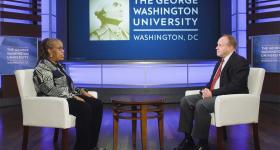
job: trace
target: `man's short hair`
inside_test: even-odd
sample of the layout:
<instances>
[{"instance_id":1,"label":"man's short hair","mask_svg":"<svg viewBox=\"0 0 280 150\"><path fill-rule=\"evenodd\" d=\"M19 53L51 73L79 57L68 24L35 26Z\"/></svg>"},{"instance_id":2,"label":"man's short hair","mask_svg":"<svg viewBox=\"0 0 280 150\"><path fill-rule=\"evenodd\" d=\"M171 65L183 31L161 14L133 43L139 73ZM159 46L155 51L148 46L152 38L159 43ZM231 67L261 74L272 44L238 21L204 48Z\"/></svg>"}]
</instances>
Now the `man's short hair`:
<instances>
[{"instance_id":1,"label":"man's short hair","mask_svg":"<svg viewBox=\"0 0 280 150\"><path fill-rule=\"evenodd\" d=\"M226 37L228 40L228 44L232 46L234 47L232 48L236 49L237 45L237 43L236 39L231 35L225 34L221 37Z\"/></svg>"}]
</instances>

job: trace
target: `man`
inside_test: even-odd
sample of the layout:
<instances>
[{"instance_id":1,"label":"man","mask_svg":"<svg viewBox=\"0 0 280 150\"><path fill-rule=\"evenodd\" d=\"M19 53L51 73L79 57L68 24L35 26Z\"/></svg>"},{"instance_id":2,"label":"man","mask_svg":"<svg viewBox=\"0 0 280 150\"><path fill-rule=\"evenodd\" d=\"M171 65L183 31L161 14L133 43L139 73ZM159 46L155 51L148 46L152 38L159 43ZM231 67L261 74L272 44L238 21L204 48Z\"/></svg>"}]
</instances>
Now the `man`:
<instances>
[{"instance_id":1,"label":"man","mask_svg":"<svg viewBox=\"0 0 280 150\"><path fill-rule=\"evenodd\" d=\"M122 5L119 1L113 0L114 1L110 1L109 5L105 6L102 10L98 11L95 12L96 17L101 21L101 27L93 31L90 35L90 40L128 40L129 38L127 31L123 30L120 26L120 25L123 20L123 9Z\"/></svg>"},{"instance_id":2,"label":"man","mask_svg":"<svg viewBox=\"0 0 280 150\"><path fill-rule=\"evenodd\" d=\"M180 102L180 110L179 131L185 133L185 139L174 149L176 150L194 149L201 150L207 149L208 145L208 138L211 119L210 113L214 112L214 108L216 96L230 94L244 93L248 93L247 83L249 71L249 65L246 59L238 55L235 51L237 44L234 38L230 35L223 35L218 41L216 49L217 56L221 58L218 62L215 67L210 81L207 85L207 87L201 90L200 94L188 96L183 97ZM196 148L192 137L198 138L198 143Z\"/></svg>"}]
</instances>

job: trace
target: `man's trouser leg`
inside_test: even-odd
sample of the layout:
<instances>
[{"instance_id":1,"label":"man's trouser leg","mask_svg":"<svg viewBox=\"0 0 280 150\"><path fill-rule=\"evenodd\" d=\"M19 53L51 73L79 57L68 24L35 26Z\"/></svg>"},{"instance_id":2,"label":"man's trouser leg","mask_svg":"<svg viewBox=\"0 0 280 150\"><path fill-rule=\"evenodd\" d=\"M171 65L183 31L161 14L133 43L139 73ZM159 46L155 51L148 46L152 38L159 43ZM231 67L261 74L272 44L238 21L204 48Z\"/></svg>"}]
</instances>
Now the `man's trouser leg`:
<instances>
[{"instance_id":1,"label":"man's trouser leg","mask_svg":"<svg viewBox=\"0 0 280 150\"><path fill-rule=\"evenodd\" d=\"M194 116L194 127L192 131L192 136L201 139L208 139L209 134L209 130L211 121L211 117L210 113L214 112L214 108L215 102L216 97L212 97L204 100L200 100L196 103L195 107Z\"/></svg>"},{"instance_id":2,"label":"man's trouser leg","mask_svg":"<svg viewBox=\"0 0 280 150\"><path fill-rule=\"evenodd\" d=\"M202 99L201 95L199 94L195 95L192 95L183 97L180 101L180 115L179 126L178 130L181 132L187 133L190 134L192 130L193 125L194 113L195 104L200 100Z\"/></svg>"}]
</instances>

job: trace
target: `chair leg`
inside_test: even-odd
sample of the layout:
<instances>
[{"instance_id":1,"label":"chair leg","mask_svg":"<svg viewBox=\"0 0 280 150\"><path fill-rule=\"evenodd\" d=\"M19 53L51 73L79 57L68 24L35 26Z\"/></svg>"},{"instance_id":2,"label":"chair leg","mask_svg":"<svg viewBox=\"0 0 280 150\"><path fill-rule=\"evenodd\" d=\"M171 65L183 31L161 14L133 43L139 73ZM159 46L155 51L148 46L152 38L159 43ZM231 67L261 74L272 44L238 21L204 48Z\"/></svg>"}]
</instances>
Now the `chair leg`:
<instances>
[{"instance_id":1,"label":"chair leg","mask_svg":"<svg viewBox=\"0 0 280 150\"><path fill-rule=\"evenodd\" d=\"M223 128L224 138L224 140L227 140L227 131L225 125Z\"/></svg>"},{"instance_id":2,"label":"chair leg","mask_svg":"<svg viewBox=\"0 0 280 150\"><path fill-rule=\"evenodd\" d=\"M147 150L147 106L145 105L141 105L141 112L140 110L141 114L141 138L142 146L142 150Z\"/></svg>"},{"instance_id":3,"label":"chair leg","mask_svg":"<svg viewBox=\"0 0 280 150\"><path fill-rule=\"evenodd\" d=\"M260 150L259 136L258 133L258 124L257 123L253 123L252 126L253 130L254 142L255 148L256 150Z\"/></svg>"},{"instance_id":4,"label":"chair leg","mask_svg":"<svg viewBox=\"0 0 280 150\"><path fill-rule=\"evenodd\" d=\"M136 148L136 139L137 125L137 113L132 113L132 140L133 148L137 149ZM132 106L131 110L132 109L133 110L137 110L137 107L136 106Z\"/></svg>"},{"instance_id":5,"label":"chair leg","mask_svg":"<svg viewBox=\"0 0 280 150\"><path fill-rule=\"evenodd\" d=\"M22 150L27 150L28 142L29 128L29 126L23 126L23 137Z\"/></svg>"},{"instance_id":6,"label":"chair leg","mask_svg":"<svg viewBox=\"0 0 280 150\"><path fill-rule=\"evenodd\" d=\"M117 150L118 146L118 122L119 118L118 117L118 113L116 112L112 112L114 113L113 116L113 150Z\"/></svg>"},{"instance_id":7,"label":"chair leg","mask_svg":"<svg viewBox=\"0 0 280 150\"><path fill-rule=\"evenodd\" d=\"M136 139L137 125L137 120L132 120L132 143L133 147L136 147Z\"/></svg>"},{"instance_id":8,"label":"chair leg","mask_svg":"<svg viewBox=\"0 0 280 150\"><path fill-rule=\"evenodd\" d=\"M159 115L158 120L158 130L159 136L160 146L160 150L163 150L164 148L164 122L163 117L164 119L163 114L162 112L158 112L158 117Z\"/></svg>"},{"instance_id":9,"label":"chair leg","mask_svg":"<svg viewBox=\"0 0 280 150\"><path fill-rule=\"evenodd\" d=\"M68 148L68 129L62 129L62 150L67 150Z\"/></svg>"},{"instance_id":10,"label":"chair leg","mask_svg":"<svg viewBox=\"0 0 280 150\"><path fill-rule=\"evenodd\" d=\"M220 150L224 150L223 135L224 137L223 133L223 129L224 131L223 127L217 127L217 149Z\"/></svg>"},{"instance_id":11,"label":"chair leg","mask_svg":"<svg viewBox=\"0 0 280 150\"><path fill-rule=\"evenodd\" d=\"M55 128L53 140L54 143L57 143L59 133L59 129L57 128Z\"/></svg>"}]
</instances>

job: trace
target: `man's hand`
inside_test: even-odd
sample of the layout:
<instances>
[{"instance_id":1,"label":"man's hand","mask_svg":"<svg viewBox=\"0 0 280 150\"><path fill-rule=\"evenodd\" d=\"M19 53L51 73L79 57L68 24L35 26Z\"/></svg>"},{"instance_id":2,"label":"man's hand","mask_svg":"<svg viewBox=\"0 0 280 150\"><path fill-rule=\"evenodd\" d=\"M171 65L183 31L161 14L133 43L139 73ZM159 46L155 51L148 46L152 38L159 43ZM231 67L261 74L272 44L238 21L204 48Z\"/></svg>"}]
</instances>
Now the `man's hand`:
<instances>
[{"instance_id":1,"label":"man's hand","mask_svg":"<svg viewBox=\"0 0 280 150\"><path fill-rule=\"evenodd\" d=\"M205 99L213 97L212 96L212 92L207 88L206 88L201 91L202 93L202 98Z\"/></svg>"},{"instance_id":2,"label":"man's hand","mask_svg":"<svg viewBox=\"0 0 280 150\"><path fill-rule=\"evenodd\" d=\"M72 96L77 100L83 102L84 102L86 101L82 98L78 96Z\"/></svg>"}]
</instances>

